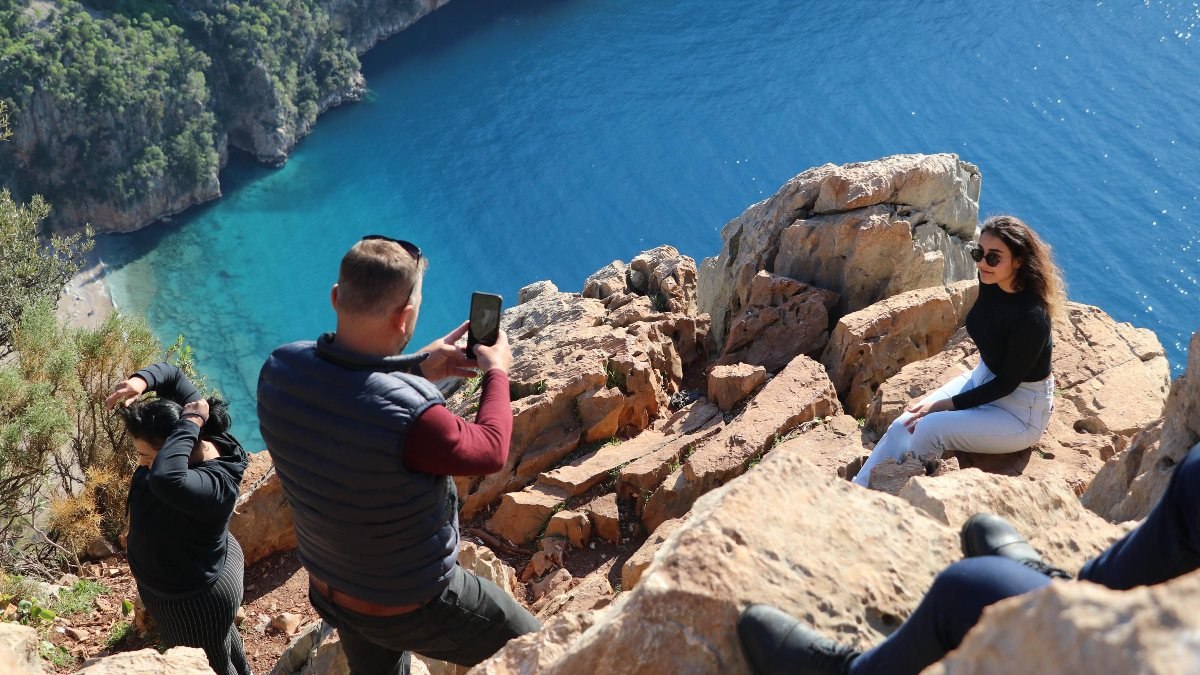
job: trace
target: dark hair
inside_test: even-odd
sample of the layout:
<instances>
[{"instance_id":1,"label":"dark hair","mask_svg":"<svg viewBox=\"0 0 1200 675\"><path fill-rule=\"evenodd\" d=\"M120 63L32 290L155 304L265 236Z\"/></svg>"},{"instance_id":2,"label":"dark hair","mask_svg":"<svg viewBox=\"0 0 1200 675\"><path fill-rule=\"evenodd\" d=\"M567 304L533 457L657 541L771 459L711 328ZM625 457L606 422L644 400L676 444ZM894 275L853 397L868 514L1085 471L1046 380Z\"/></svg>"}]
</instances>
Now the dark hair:
<instances>
[{"instance_id":1,"label":"dark hair","mask_svg":"<svg viewBox=\"0 0 1200 675\"><path fill-rule=\"evenodd\" d=\"M1016 216L1001 215L988 218L983 224L980 234L989 233L998 238L1007 246L1014 259L1020 262L1014 281L1014 291L1029 290L1041 300L1052 320L1063 320L1066 313L1066 290L1060 272L1053 259L1050 245L1041 240L1034 230Z\"/></svg>"},{"instance_id":2,"label":"dark hair","mask_svg":"<svg viewBox=\"0 0 1200 675\"><path fill-rule=\"evenodd\" d=\"M416 259L399 244L384 239L369 239L357 242L345 255L340 263L338 283L338 308L352 313L365 314L388 312L406 293L410 299L412 290L427 267L427 258Z\"/></svg>"},{"instance_id":3,"label":"dark hair","mask_svg":"<svg viewBox=\"0 0 1200 675\"><path fill-rule=\"evenodd\" d=\"M143 440L156 446L161 446L174 430L184 407L169 399L153 398L117 409L125 421L128 432L135 438ZM230 426L230 418L228 412L228 405L218 397L207 398L209 405L209 417L199 432L201 437L212 437L228 430Z\"/></svg>"}]
</instances>

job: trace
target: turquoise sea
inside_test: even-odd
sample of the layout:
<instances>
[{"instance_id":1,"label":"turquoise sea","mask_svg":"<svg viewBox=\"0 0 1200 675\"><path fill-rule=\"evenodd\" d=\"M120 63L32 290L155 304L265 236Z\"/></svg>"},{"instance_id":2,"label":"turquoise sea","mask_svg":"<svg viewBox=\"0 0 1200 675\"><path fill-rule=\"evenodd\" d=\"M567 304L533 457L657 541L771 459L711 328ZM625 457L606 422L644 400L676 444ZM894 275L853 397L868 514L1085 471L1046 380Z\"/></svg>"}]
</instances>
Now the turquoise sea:
<instances>
[{"instance_id":1,"label":"turquoise sea","mask_svg":"<svg viewBox=\"0 0 1200 675\"><path fill-rule=\"evenodd\" d=\"M262 448L254 415L254 387L262 359L279 343L312 338L334 325L327 297L342 252L365 233L381 233L417 241L431 261L416 344L425 344L465 319L472 290L500 292L511 304L519 286L549 278L562 289L578 291L585 276L608 262L666 242L699 259L719 252L721 225L807 167L907 152L956 152L983 170L982 212L1014 212L1032 223L1053 245L1075 300L1098 305L1118 319L1154 329L1179 374L1190 335L1200 324L1200 85L1200 5L1184 1L983 3L768 0L739 3L692 0L455 0L363 57L369 98L326 114L284 167L271 170L236 157L223 175L224 199L132 235L107 235L99 242L115 300L124 309L145 313L165 343L185 333L204 371L234 405L235 431L252 450Z\"/></svg>"}]
</instances>

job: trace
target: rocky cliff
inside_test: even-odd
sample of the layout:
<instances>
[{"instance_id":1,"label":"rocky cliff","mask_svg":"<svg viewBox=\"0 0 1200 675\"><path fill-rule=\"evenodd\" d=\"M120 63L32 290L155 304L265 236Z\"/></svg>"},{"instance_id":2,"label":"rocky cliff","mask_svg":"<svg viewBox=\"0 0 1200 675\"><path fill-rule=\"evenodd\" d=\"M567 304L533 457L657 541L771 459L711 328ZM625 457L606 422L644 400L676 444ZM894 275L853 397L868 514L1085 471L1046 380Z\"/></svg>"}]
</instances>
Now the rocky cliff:
<instances>
[{"instance_id":1,"label":"rocky cliff","mask_svg":"<svg viewBox=\"0 0 1200 675\"><path fill-rule=\"evenodd\" d=\"M22 199L41 193L55 205L49 224L59 230L74 230L89 222L97 232L133 230L221 194L218 173L232 146L270 164L281 164L323 111L346 101L358 99L366 90L357 55L444 4L447 0L347 2L340 0L276 0L241 5L209 0L152 6L96 0L86 5L13 0L0 4L0 19L9 41L6 58L0 61L0 94L11 104L13 140L0 146L0 180Z\"/></svg>"},{"instance_id":2,"label":"rocky cliff","mask_svg":"<svg viewBox=\"0 0 1200 675\"><path fill-rule=\"evenodd\" d=\"M903 406L974 363L977 351L961 327L976 291L961 248L973 237L980 174L953 155L900 157L808 170L725 227L722 254L700 266L667 245L610 264L581 281L581 293L562 292L548 281L528 285L502 320L514 346L512 443L507 465L488 477L457 477L465 536L466 563L508 589L544 621L543 631L519 638L472 673L748 673L733 629L736 616L751 601L777 604L845 641L867 647L888 634L912 611L937 572L958 557L958 528L973 512L990 511L1008 517L1052 563L1074 571L1126 531L1158 495L1169 469L1197 440L1200 332L1185 376L1170 386L1163 349L1151 332L1116 322L1097 308L1073 303L1055 333L1056 403L1049 432L1031 449L997 458L958 453L879 466L867 491L846 481ZM1142 663L1138 672L1172 673L1200 658L1181 608L1195 592L1195 575L1147 592L1119 594L1061 585L996 607L942 668L948 672L1086 672L1102 663ZM247 563L295 545L276 481L261 455L233 525L248 554ZM296 638L276 673L344 672L344 658L331 628L316 624ZM478 404L477 384L467 381L448 401L458 414L470 416ZM1014 634L1025 644L1055 643L1068 649L1014 650ZM425 663L431 673L456 672L447 664ZM1174 645L1170 654L1145 657L1161 645Z\"/></svg>"}]
</instances>

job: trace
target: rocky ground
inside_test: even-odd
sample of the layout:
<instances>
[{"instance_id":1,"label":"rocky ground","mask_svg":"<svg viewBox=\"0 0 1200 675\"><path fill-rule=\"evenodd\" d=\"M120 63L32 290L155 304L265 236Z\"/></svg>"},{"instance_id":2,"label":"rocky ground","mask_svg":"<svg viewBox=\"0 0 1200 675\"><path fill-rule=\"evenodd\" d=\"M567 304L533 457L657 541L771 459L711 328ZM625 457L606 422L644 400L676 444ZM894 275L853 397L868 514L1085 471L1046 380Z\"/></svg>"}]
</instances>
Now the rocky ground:
<instances>
[{"instance_id":1,"label":"rocky ground","mask_svg":"<svg viewBox=\"0 0 1200 675\"><path fill-rule=\"evenodd\" d=\"M456 478L463 525L462 565L507 589L545 623L542 632L520 638L472 672L748 673L732 626L748 602L771 601L844 641L867 647L888 634L911 612L937 572L958 557L957 528L975 511L1006 515L1053 563L1073 570L1134 525L1161 493L1171 468L1200 438L1200 332L1193 341L1188 372L1172 385L1161 345L1151 332L1115 322L1098 308L1073 303L1055 330L1056 405L1049 430L1034 448L997 458L956 453L883 464L872 473L870 491L848 483L879 435L907 404L975 363L976 351L961 325L977 294L966 246L977 224L980 177L977 168L951 155L891 157L869 163L811 168L725 226L721 253L699 265L667 245L606 266L582 282L582 293L562 293L548 281L527 286L502 321L514 345L512 445L507 465L493 476ZM1109 663L1147 663L1138 672L1187 672L1178 665L1200 663L1200 652L1178 636L1197 627L1182 603L1200 593L1200 574L1151 591L1120 595L1056 584L1051 590L1001 604L940 668L947 672L1105 672ZM338 637L308 609L288 508L267 456L256 454L231 528L247 553L247 618L242 628L257 673L345 673ZM478 405L478 389L469 380L447 402L468 418ZM466 669L418 660L415 672L460 673ZM1184 644L1166 656L1149 653L1162 644ZM1133 632L1121 633L1121 617L1132 617Z\"/></svg>"}]
</instances>

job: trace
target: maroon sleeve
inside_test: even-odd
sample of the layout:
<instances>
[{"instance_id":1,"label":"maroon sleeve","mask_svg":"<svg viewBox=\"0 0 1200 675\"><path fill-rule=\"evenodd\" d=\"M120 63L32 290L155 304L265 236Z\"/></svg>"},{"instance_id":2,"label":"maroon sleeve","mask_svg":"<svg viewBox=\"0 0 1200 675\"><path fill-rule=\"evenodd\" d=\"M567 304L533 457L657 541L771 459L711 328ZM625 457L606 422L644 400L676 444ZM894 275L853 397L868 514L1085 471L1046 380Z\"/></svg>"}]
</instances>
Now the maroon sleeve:
<instances>
[{"instance_id":1,"label":"maroon sleeve","mask_svg":"<svg viewBox=\"0 0 1200 675\"><path fill-rule=\"evenodd\" d=\"M440 475L476 476L494 473L503 467L507 459L513 422L508 379L503 370L491 369L483 377L479 407L474 424L453 414L443 405L429 406L413 424L405 443L403 461L408 470Z\"/></svg>"}]
</instances>

